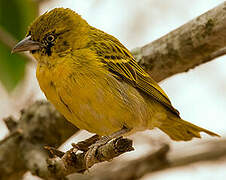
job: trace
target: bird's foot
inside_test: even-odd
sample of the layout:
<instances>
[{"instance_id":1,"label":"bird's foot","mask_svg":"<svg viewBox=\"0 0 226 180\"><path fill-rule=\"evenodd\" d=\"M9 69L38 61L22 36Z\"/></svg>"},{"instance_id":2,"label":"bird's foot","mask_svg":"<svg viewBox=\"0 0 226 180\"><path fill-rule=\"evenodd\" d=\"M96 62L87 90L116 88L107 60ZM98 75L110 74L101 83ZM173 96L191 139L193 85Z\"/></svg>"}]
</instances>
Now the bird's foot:
<instances>
[{"instance_id":1,"label":"bird's foot","mask_svg":"<svg viewBox=\"0 0 226 180\"><path fill-rule=\"evenodd\" d=\"M89 147L89 148L85 155L85 164L87 171L88 169L88 168L92 166L95 163L96 153L99 147L100 147L106 144L110 141L112 140L110 139L113 139L108 136L103 136L103 137L90 146Z\"/></svg>"},{"instance_id":2,"label":"bird's foot","mask_svg":"<svg viewBox=\"0 0 226 180\"><path fill-rule=\"evenodd\" d=\"M73 148L75 148L81 151L86 152L88 151L90 146L100 139L101 139L101 136L97 135L95 135L83 141L79 142L75 144L76 143L72 143Z\"/></svg>"},{"instance_id":3,"label":"bird's foot","mask_svg":"<svg viewBox=\"0 0 226 180\"><path fill-rule=\"evenodd\" d=\"M100 147L106 144L113 139L121 136L125 134L130 131L131 131L131 128L123 127L121 130L117 131L112 134L108 136L104 136L98 140L93 144L90 146L89 147L89 148L85 155L85 166L88 171L88 168L92 166L94 163L95 165L95 158L96 158L95 156L98 149Z\"/></svg>"}]
</instances>

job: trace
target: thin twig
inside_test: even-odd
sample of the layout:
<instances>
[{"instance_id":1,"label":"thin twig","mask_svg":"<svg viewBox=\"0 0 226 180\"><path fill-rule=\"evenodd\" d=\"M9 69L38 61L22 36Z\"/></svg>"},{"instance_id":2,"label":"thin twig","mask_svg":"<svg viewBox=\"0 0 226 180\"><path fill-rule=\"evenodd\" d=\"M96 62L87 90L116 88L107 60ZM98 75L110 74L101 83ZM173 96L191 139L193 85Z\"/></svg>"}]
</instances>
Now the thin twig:
<instances>
[{"instance_id":1,"label":"thin twig","mask_svg":"<svg viewBox=\"0 0 226 180\"><path fill-rule=\"evenodd\" d=\"M11 138L15 137L16 136L21 136L22 134L22 130L20 129L18 129L12 132L2 140L0 142L0 146Z\"/></svg>"},{"instance_id":2,"label":"thin twig","mask_svg":"<svg viewBox=\"0 0 226 180\"><path fill-rule=\"evenodd\" d=\"M14 37L0 26L0 41L4 44L10 49L11 49L16 45L17 41ZM24 58L30 62L34 63L33 58L32 56L27 53L21 53L21 54Z\"/></svg>"},{"instance_id":3,"label":"thin twig","mask_svg":"<svg viewBox=\"0 0 226 180\"><path fill-rule=\"evenodd\" d=\"M74 152L74 148L73 148L68 151L61 157L55 157L48 160L48 164L49 164L48 168L54 178L61 178L66 176L72 173L79 172L84 172L86 169L86 162L85 156L86 152L78 153L76 155L77 149ZM118 138L98 148L96 152L95 157L92 158L93 162L89 162L89 164L91 168L94 164L106 161L109 161L118 156L126 152L128 152L134 150L132 146L132 141L128 139L124 138Z\"/></svg>"}]
</instances>

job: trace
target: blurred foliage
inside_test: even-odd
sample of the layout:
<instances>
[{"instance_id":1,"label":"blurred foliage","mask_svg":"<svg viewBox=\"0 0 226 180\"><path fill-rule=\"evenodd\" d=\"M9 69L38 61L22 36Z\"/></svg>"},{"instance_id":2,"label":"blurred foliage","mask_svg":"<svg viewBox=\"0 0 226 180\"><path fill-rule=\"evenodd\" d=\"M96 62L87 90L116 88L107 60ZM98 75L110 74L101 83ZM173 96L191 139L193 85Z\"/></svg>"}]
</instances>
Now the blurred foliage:
<instances>
[{"instance_id":1,"label":"blurred foliage","mask_svg":"<svg viewBox=\"0 0 226 180\"><path fill-rule=\"evenodd\" d=\"M34 19L38 14L38 1L30 0L0 0L0 27L9 32L15 39L20 40L25 36L27 28ZM0 41L0 81L8 91L13 90L19 82L23 79L25 70L26 62L26 58L18 54L11 55L11 49L4 44Z\"/></svg>"}]
</instances>

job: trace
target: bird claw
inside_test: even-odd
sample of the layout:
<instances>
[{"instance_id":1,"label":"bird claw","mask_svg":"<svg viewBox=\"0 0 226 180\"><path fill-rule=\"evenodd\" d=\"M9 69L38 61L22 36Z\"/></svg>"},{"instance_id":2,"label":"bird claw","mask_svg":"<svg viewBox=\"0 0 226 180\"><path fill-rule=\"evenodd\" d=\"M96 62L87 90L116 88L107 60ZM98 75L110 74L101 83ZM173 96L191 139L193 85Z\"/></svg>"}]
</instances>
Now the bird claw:
<instances>
[{"instance_id":1,"label":"bird claw","mask_svg":"<svg viewBox=\"0 0 226 180\"><path fill-rule=\"evenodd\" d=\"M104 136L98 140L93 144L88 147L88 152L87 150L84 158L85 162L85 167L87 171L88 169L88 168L92 166L95 162L96 154L98 153L96 153L99 147L104 145L106 144L113 139L119 137L124 134L132 130L130 129L132 128L128 128L124 127L122 129L114 133L109 136ZM95 140L98 138L94 136L96 138L94 138ZM98 137L99 139L99 136Z\"/></svg>"},{"instance_id":2,"label":"bird claw","mask_svg":"<svg viewBox=\"0 0 226 180\"><path fill-rule=\"evenodd\" d=\"M98 148L106 144L107 142L108 144L109 138L108 140L107 136L105 136L103 137L95 143L91 145L86 153L84 158L85 160L85 166L87 170L95 163L96 151L97 153Z\"/></svg>"},{"instance_id":3,"label":"bird claw","mask_svg":"<svg viewBox=\"0 0 226 180\"><path fill-rule=\"evenodd\" d=\"M92 148L91 146L87 152L86 151L85 158L85 166L86 170L88 170L90 166L91 168L92 164L94 164L96 152L99 146L92 146Z\"/></svg>"}]
</instances>

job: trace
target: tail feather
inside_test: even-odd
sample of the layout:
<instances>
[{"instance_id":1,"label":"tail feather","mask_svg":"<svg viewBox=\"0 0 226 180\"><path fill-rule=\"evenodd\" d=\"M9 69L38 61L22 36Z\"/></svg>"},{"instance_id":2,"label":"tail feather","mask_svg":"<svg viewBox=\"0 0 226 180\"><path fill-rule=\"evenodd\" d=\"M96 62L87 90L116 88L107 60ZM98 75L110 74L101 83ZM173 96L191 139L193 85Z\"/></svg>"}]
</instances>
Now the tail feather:
<instances>
[{"instance_id":1,"label":"tail feather","mask_svg":"<svg viewBox=\"0 0 226 180\"><path fill-rule=\"evenodd\" d=\"M168 135L170 136L170 138L176 141L188 141L192 139L193 137L200 138L201 138L200 133L200 132L204 132L211 136L216 136L220 137L219 135L215 133L200 127L188 122L177 117L173 118L170 118L159 124L158 128L160 129Z\"/></svg>"}]
</instances>

